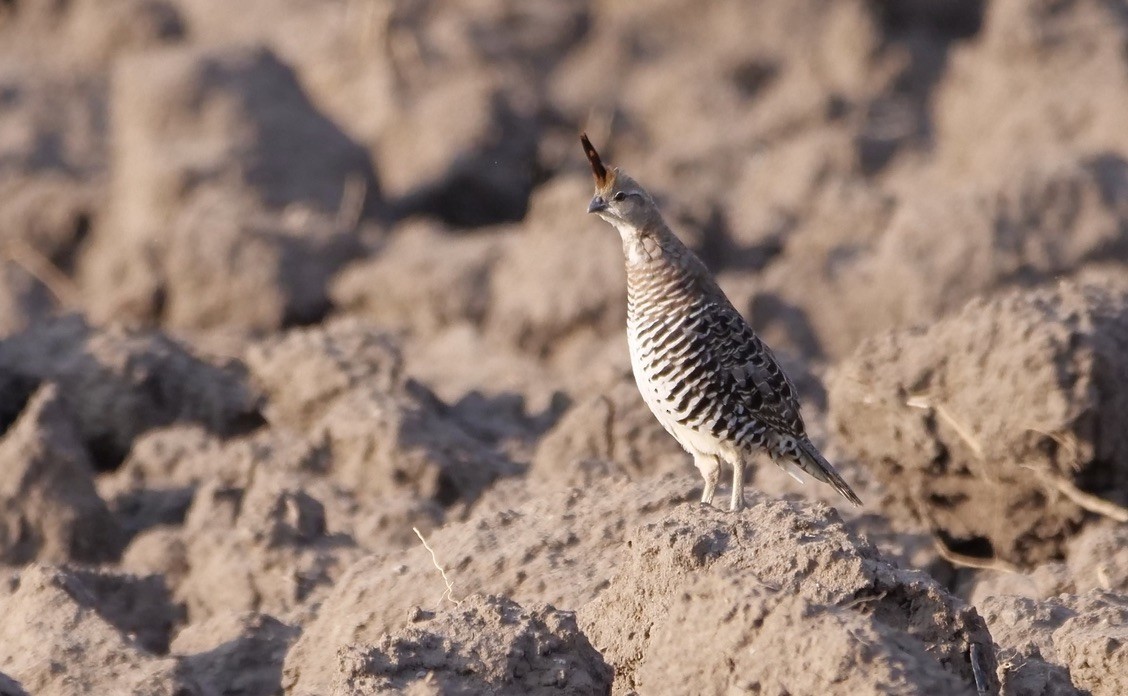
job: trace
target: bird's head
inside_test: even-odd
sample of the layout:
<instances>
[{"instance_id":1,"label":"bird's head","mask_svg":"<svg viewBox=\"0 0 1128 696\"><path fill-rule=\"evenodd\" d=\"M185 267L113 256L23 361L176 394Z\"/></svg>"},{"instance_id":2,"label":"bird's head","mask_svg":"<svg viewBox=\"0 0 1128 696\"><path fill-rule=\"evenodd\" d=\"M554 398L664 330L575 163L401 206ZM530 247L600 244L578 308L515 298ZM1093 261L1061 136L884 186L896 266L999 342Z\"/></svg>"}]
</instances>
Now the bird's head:
<instances>
[{"instance_id":1,"label":"bird's head","mask_svg":"<svg viewBox=\"0 0 1128 696\"><path fill-rule=\"evenodd\" d=\"M596 186L596 191L588 207L588 212L597 214L603 219L619 228L627 227L642 231L660 220L660 214L652 197L636 182L618 168L608 169L586 135L582 134L581 141L586 155L591 165Z\"/></svg>"}]
</instances>

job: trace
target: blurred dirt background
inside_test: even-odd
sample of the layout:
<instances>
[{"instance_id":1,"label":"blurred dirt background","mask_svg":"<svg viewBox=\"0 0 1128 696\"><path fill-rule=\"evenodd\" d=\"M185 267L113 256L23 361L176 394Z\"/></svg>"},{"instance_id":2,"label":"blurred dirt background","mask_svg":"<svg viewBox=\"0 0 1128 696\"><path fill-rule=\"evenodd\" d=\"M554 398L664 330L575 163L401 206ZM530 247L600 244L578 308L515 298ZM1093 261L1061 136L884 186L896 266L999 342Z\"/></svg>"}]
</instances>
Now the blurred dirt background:
<instances>
[{"instance_id":1,"label":"blurred dirt background","mask_svg":"<svg viewBox=\"0 0 1128 696\"><path fill-rule=\"evenodd\" d=\"M1124 694L1128 684L1128 5L1106 0L460 0L0 0L0 694L233 696L378 694ZM647 412L632 382L624 335L625 291L618 235L584 211L593 186L576 139L580 130L660 197L671 221L783 360L800 386L810 429L867 504L842 510L829 488L799 485L769 464L757 468L751 508L737 515L699 505L697 471Z\"/></svg>"}]
</instances>

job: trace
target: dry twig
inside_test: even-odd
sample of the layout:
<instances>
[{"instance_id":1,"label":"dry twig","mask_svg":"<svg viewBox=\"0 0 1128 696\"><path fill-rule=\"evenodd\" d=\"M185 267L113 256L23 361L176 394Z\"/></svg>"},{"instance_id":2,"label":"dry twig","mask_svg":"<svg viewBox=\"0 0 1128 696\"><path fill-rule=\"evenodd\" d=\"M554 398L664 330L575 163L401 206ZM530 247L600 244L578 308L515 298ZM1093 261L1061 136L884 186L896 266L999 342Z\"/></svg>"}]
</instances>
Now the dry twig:
<instances>
[{"instance_id":1,"label":"dry twig","mask_svg":"<svg viewBox=\"0 0 1128 696\"><path fill-rule=\"evenodd\" d=\"M1083 509L1090 512L1107 517L1121 523L1128 522L1128 509L1107 500L1081 490L1068 480L1053 475L1038 468L1028 465L1021 466L1034 472L1042 482L1062 494Z\"/></svg>"},{"instance_id":2,"label":"dry twig","mask_svg":"<svg viewBox=\"0 0 1128 696\"><path fill-rule=\"evenodd\" d=\"M910 499L920 519L926 523L932 538L934 548L939 556L953 566L1013 573L1021 572L1018 567L1008 562L998 558L981 558L959 553L949 548L937 532L939 526L935 521L926 505L918 498L914 497Z\"/></svg>"},{"instance_id":3,"label":"dry twig","mask_svg":"<svg viewBox=\"0 0 1128 696\"><path fill-rule=\"evenodd\" d=\"M81 306L80 294L74 282L68 277L48 258L22 239L14 238L7 241L2 254L9 260L18 265L47 288L65 310L75 310Z\"/></svg>"},{"instance_id":4,"label":"dry twig","mask_svg":"<svg viewBox=\"0 0 1128 696\"><path fill-rule=\"evenodd\" d=\"M412 529L421 541L424 547L430 553L434 567L439 570L446 587L444 592L440 600L440 604L443 599L447 599L456 605L461 605L461 600L454 599L453 594L453 585L442 566L438 563L436 555L434 551L429 545L418 528L414 527Z\"/></svg>"},{"instance_id":5,"label":"dry twig","mask_svg":"<svg viewBox=\"0 0 1128 696\"><path fill-rule=\"evenodd\" d=\"M946 545L940 537L933 532L933 544L939 556L954 566L1013 573L1021 572L1018 568L1012 564L999 558L981 558L960 553L953 550Z\"/></svg>"},{"instance_id":6,"label":"dry twig","mask_svg":"<svg viewBox=\"0 0 1128 696\"><path fill-rule=\"evenodd\" d=\"M907 400L905 404L910 407L934 411L942 420L946 422L969 447L980 460L984 459L984 451L969 429L958 419L941 403L933 403L925 395L916 395Z\"/></svg>"}]
</instances>

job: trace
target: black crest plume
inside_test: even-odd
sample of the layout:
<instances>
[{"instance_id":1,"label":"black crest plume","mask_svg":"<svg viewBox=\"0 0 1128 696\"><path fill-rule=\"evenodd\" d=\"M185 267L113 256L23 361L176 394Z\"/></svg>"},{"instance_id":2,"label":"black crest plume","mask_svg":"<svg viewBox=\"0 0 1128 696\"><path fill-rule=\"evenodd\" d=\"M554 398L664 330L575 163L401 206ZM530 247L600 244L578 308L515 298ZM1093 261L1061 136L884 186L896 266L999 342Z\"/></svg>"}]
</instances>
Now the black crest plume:
<instances>
[{"instance_id":1,"label":"black crest plume","mask_svg":"<svg viewBox=\"0 0 1128 696\"><path fill-rule=\"evenodd\" d=\"M585 133L581 134L581 141L586 155L591 165L596 183L601 188L607 184L609 178L607 169L603 164L599 155Z\"/></svg>"}]
</instances>

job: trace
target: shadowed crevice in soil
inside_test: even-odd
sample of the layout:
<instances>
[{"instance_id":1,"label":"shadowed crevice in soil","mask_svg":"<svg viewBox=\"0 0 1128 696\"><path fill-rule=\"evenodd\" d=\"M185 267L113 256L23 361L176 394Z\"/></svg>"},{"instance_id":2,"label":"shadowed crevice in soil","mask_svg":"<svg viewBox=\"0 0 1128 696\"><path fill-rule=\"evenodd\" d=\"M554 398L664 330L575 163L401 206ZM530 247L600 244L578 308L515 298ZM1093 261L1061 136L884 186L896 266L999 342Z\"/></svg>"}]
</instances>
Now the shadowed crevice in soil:
<instances>
[{"instance_id":1,"label":"shadowed crevice in soil","mask_svg":"<svg viewBox=\"0 0 1128 696\"><path fill-rule=\"evenodd\" d=\"M380 188L367 153L316 107L300 84L292 68L266 49L220 60L205 60L200 67L197 88L201 101L210 93L234 95L240 102L248 123L253 125L253 137L241 144L233 155L244 162L246 182L260 193L262 200L268 207L279 208L298 202L315 206L325 213L337 213L341 202L342 180L357 177L365 192L363 215L373 215L380 209ZM333 159L325 158L324 152L334 153Z\"/></svg>"},{"instance_id":2,"label":"shadowed crevice in soil","mask_svg":"<svg viewBox=\"0 0 1128 696\"><path fill-rule=\"evenodd\" d=\"M535 176L534 167L537 125L528 117L517 113L500 93L490 95L488 138L487 142L478 142L454 157L449 168L433 181L424 183L388 203L392 220L400 220L420 215L434 216L444 223L457 228L471 228L521 220L526 214Z\"/></svg>"},{"instance_id":3,"label":"shadowed crevice in soil","mask_svg":"<svg viewBox=\"0 0 1128 696\"><path fill-rule=\"evenodd\" d=\"M907 54L904 67L894 79L888 90L866 106L864 124L856 142L861 169L867 175L879 174L902 148L928 149L933 146L934 136L931 110L933 92L944 77L951 50L955 44L975 38L981 32L986 4L985 0L953 0L949 2L933 2L929 0L912 0L905 2L870 0L870 5L880 24L885 51L899 51Z\"/></svg>"},{"instance_id":4,"label":"shadowed crevice in soil","mask_svg":"<svg viewBox=\"0 0 1128 696\"><path fill-rule=\"evenodd\" d=\"M136 438L148 430L178 422L195 422L223 437L246 434L264 425L257 396L247 381L244 368L235 364L221 366L199 359L183 346L163 335L119 329L94 329L75 316L42 324L10 337L0 344L0 372L7 374L13 393L8 405L20 402L18 397L46 381L57 385L63 400L76 419L80 435L98 471L114 471L125 458Z\"/></svg>"}]
</instances>

